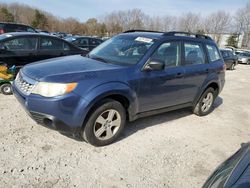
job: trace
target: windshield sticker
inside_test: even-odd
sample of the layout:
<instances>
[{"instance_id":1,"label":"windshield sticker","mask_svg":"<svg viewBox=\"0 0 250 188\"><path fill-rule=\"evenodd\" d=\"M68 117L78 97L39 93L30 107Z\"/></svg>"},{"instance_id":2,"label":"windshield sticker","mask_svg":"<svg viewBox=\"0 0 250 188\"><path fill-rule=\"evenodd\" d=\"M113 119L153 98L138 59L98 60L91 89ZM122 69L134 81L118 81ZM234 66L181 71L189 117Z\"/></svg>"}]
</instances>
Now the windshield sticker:
<instances>
[{"instance_id":1,"label":"windshield sticker","mask_svg":"<svg viewBox=\"0 0 250 188\"><path fill-rule=\"evenodd\" d=\"M135 40L135 41L147 43L151 43L153 40L153 39L142 37L137 37Z\"/></svg>"}]
</instances>

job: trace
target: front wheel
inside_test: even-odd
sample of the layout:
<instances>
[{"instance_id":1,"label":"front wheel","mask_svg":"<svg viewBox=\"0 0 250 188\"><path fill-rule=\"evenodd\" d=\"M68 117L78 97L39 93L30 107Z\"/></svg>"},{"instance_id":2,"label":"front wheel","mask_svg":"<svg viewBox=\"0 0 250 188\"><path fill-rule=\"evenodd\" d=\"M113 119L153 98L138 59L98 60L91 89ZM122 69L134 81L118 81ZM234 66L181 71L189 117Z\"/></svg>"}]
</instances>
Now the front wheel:
<instances>
[{"instance_id":1,"label":"front wheel","mask_svg":"<svg viewBox=\"0 0 250 188\"><path fill-rule=\"evenodd\" d=\"M210 113L213 109L213 105L215 100L216 94L215 90L212 88L208 88L202 95L201 97L195 106L193 110L193 113L199 116L204 116Z\"/></svg>"},{"instance_id":2,"label":"front wheel","mask_svg":"<svg viewBox=\"0 0 250 188\"><path fill-rule=\"evenodd\" d=\"M7 83L6 83L2 85L1 84L0 91L1 89L1 93L3 93L5 95L11 95L12 93L12 88L11 84Z\"/></svg>"},{"instance_id":3,"label":"front wheel","mask_svg":"<svg viewBox=\"0 0 250 188\"><path fill-rule=\"evenodd\" d=\"M126 113L124 108L121 103L117 101L108 99L106 100L101 102L92 112L90 116L87 121L86 125L83 130L82 135L85 141L95 146L102 146L107 145L111 143L116 140L119 135L122 131L125 125L126 121Z\"/></svg>"}]
</instances>

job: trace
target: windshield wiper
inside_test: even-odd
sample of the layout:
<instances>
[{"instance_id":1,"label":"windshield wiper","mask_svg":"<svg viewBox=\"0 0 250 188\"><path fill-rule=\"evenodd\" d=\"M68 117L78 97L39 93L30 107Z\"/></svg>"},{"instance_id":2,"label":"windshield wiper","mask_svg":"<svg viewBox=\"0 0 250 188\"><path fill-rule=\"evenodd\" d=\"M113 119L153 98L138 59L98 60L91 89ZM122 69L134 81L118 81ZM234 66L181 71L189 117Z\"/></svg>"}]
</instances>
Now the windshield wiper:
<instances>
[{"instance_id":1,"label":"windshield wiper","mask_svg":"<svg viewBox=\"0 0 250 188\"><path fill-rule=\"evenodd\" d=\"M92 57L88 56L90 58L95 60L104 62L105 63L109 63L107 60L101 57L93 56Z\"/></svg>"}]
</instances>

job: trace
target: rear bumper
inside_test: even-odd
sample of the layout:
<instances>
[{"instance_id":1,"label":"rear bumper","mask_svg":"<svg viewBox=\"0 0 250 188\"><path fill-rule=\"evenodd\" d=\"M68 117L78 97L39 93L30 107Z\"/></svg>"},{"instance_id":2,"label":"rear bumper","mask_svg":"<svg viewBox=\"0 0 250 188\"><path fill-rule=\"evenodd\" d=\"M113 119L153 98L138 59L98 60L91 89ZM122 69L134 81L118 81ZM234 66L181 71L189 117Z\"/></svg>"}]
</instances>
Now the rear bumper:
<instances>
[{"instance_id":1,"label":"rear bumper","mask_svg":"<svg viewBox=\"0 0 250 188\"><path fill-rule=\"evenodd\" d=\"M72 93L67 95L54 98L47 98L36 95L31 94L28 96L23 95L16 87L13 83L13 92L15 96L30 117L34 120L39 124L43 126L60 132L66 134L75 135L79 135L83 124L85 115L87 111L86 112L88 103L82 98L76 94Z\"/></svg>"}]
</instances>

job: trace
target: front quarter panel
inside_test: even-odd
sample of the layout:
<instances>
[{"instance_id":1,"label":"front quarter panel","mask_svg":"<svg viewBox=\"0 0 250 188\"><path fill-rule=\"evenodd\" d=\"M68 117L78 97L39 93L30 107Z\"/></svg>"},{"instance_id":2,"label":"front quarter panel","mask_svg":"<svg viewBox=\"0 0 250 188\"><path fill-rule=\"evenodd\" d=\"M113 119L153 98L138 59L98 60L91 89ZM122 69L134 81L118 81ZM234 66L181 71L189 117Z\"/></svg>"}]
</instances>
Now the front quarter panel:
<instances>
[{"instance_id":1,"label":"front quarter panel","mask_svg":"<svg viewBox=\"0 0 250 188\"><path fill-rule=\"evenodd\" d=\"M85 101L89 101L87 106L83 105L78 105L79 109L75 110L80 113L76 115L78 116L82 116L83 118L83 122L86 117L87 113L96 103L104 98L105 98L112 95L120 95L124 97L129 101L129 105L128 109L129 117L131 117L135 115L138 109L138 104L137 99L136 92L129 87L130 86L125 83L119 82L107 82L109 83L104 83L93 88L87 92L82 92L81 94L80 90L76 91L78 95L79 95L84 98ZM83 112L85 114L79 114Z\"/></svg>"}]
</instances>

